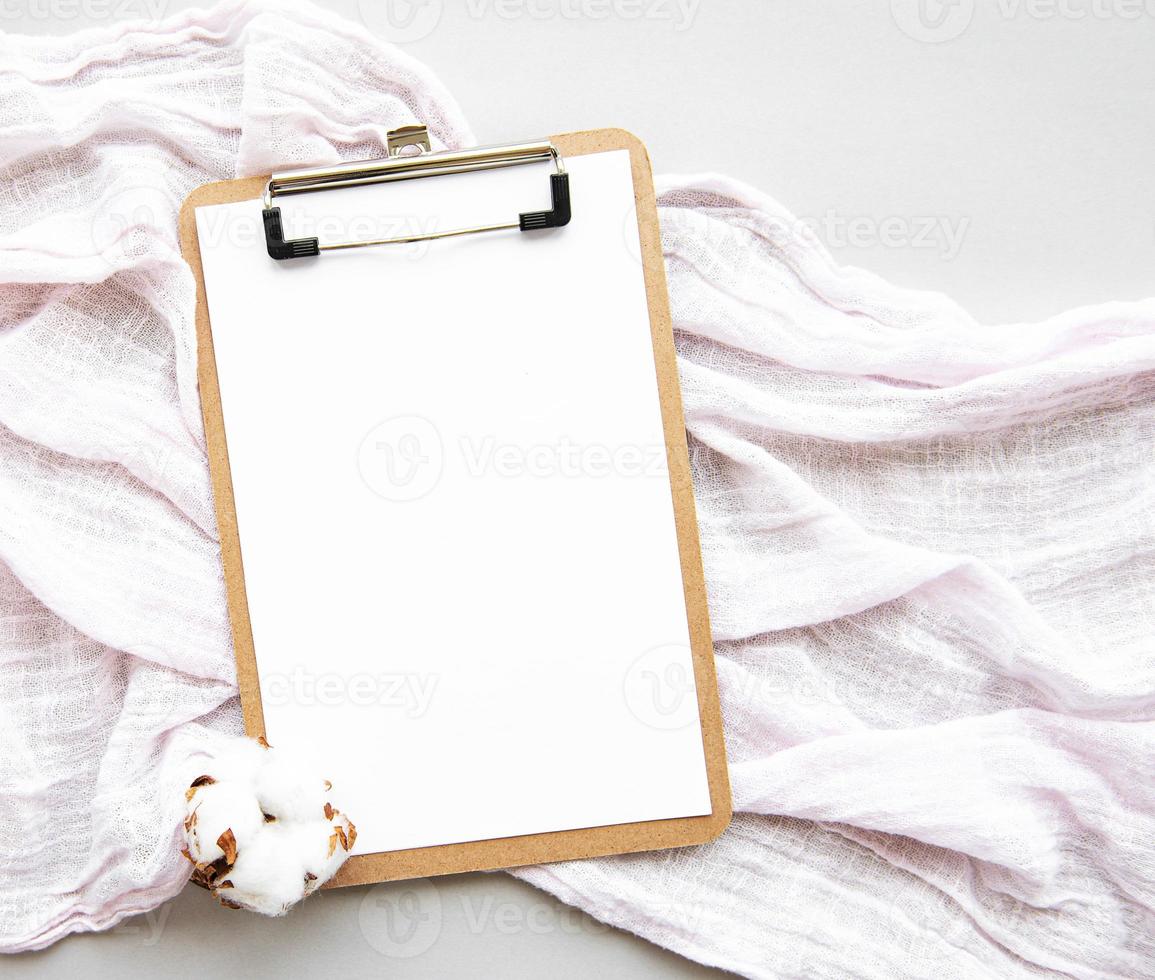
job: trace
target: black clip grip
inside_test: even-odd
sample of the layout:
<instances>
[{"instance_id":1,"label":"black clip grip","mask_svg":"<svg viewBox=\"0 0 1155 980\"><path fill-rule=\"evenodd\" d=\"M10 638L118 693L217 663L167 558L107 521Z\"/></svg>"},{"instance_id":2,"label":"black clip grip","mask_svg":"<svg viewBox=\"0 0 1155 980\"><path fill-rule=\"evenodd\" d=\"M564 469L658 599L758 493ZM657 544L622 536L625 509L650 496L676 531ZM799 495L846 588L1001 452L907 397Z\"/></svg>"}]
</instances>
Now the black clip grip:
<instances>
[{"instance_id":1,"label":"black clip grip","mask_svg":"<svg viewBox=\"0 0 1155 980\"><path fill-rule=\"evenodd\" d=\"M263 209L263 221L267 250L270 257L277 260L320 255L319 238L305 238L293 240L285 240L283 230L280 207L272 207Z\"/></svg>"},{"instance_id":2,"label":"black clip grip","mask_svg":"<svg viewBox=\"0 0 1155 980\"><path fill-rule=\"evenodd\" d=\"M524 231L566 226L571 219L571 210L568 173L563 172L550 175L552 206L552 211L527 212L520 214L520 230Z\"/></svg>"}]
</instances>

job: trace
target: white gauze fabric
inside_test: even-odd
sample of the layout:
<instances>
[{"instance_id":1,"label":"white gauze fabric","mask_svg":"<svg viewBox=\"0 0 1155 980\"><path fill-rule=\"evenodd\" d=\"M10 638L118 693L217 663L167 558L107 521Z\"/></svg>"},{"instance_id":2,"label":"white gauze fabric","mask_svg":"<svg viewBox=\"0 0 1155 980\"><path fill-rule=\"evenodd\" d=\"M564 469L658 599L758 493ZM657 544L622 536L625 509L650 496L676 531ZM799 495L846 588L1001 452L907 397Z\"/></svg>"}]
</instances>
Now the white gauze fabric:
<instances>
[{"instance_id":1,"label":"white gauze fabric","mask_svg":"<svg viewBox=\"0 0 1155 980\"><path fill-rule=\"evenodd\" d=\"M836 266L813 235L771 200L721 177L660 180L661 212L737 816L720 840L698 848L522 869L517 874L596 916L701 961L756 977L1155 976L1155 722L1155 300L1078 310L1039 324L981 325L944 297L898 289L864 272ZM104 928L175 895L189 874L178 845L185 787L240 723L197 395L192 279L177 254L175 212L187 192L204 181L380 153L387 128L422 118L444 146L473 140L453 101L420 66L351 25L304 6L235 2L162 21L54 40L0 38L0 749L0 949L35 949L76 930Z\"/></svg>"}]
</instances>

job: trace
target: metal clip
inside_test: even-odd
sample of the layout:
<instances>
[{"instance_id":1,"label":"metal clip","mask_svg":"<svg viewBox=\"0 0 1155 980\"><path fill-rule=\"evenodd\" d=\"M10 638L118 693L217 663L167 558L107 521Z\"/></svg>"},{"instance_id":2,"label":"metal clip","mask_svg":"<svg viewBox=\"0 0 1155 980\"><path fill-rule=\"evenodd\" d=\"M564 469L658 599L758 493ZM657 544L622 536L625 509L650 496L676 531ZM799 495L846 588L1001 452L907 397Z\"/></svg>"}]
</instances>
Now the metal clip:
<instances>
[{"instance_id":1,"label":"metal clip","mask_svg":"<svg viewBox=\"0 0 1155 980\"><path fill-rule=\"evenodd\" d=\"M387 132L386 137L387 154L390 158L401 156L404 150L410 147L417 147L420 154L432 152L427 126L423 125L407 125Z\"/></svg>"},{"instance_id":2,"label":"metal clip","mask_svg":"<svg viewBox=\"0 0 1155 980\"><path fill-rule=\"evenodd\" d=\"M550 141L432 152L427 127L423 125L409 125L388 132L386 138L387 158L273 174L265 187L263 219L268 254L276 260L318 255L322 252L382 245L418 242L492 231L515 230L525 231L561 227L571 220L571 211L568 178L561 155ZM495 224L399 237L347 242L322 243L316 238L285 240L280 210L272 204L276 195L313 192L399 180L485 170L553 160L555 171L550 177L552 210L520 213L518 219ZM403 152L417 146L417 154Z\"/></svg>"}]
</instances>

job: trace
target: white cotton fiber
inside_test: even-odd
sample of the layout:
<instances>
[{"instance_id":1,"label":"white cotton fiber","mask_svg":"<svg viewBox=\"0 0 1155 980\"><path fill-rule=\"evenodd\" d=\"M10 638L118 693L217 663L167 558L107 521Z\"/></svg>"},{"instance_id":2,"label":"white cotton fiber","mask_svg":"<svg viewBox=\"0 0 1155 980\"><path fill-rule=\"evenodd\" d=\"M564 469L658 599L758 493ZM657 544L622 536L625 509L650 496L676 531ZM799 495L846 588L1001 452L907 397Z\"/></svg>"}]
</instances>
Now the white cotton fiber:
<instances>
[{"instance_id":1,"label":"white cotton fiber","mask_svg":"<svg viewBox=\"0 0 1155 980\"><path fill-rule=\"evenodd\" d=\"M235 864L217 886L217 892L227 903L238 905L263 914L273 916L282 915L306 894L303 863L295 852L295 842L283 829L274 824L243 850L239 850Z\"/></svg>"},{"instance_id":2,"label":"white cotton fiber","mask_svg":"<svg viewBox=\"0 0 1155 980\"><path fill-rule=\"evenodd\" d=\"M276 814L282 820L295 821L306 821L323 812L327 799L326 781L317 779L315 770L302 766L297 758L284 756L281 752L272 751L265 754L269 757L266 764L256 771L254 786L256 798L264 812Z\"/></svg>"},{"instance_id":3,"label":"white cotton fiber","mask_svg":"<svg viewBox=\"0 0 1155 980\"><path fill-rule=\"evenodd\" d=\"M264 824L264 817L249 785L243 781L221 781L198 786L188 802L186 838L190 854L196 864L211 864L225 855L218 841L226 831L231 831L238 845L248 843L254 839Z\"/></svg>"},{"instance_id":4,"label":"white cotton fiber","mask_svg":"<svg viewBox=\"0 0 1155 980\"><path fill-rule=\"evenodd\" d=\"M333 808L327 797L330 784L303 758L249 739L238 739L186 790L185 855L194 866L191 881L208 889L227 906L245 908L268 915L281 915L333 876L348 855L356 839L356 829L350 820Z\"/></svg>"}]
</instances>

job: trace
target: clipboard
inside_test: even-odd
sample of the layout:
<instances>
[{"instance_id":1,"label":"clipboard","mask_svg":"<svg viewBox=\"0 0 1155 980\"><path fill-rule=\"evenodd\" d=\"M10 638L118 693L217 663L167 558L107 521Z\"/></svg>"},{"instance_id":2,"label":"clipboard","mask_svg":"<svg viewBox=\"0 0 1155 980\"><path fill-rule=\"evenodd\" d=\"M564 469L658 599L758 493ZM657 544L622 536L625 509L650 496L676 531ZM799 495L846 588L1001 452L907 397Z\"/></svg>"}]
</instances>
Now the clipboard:
<instances>
[{"instance_id":1,"label":"clipboard","mask_svg":"<svg viewBox=\"0 0 1155 980\"><path fill-rule=\"evenodd\" d=\"M710 810L699 815L637 821L381 851L350 856L327 888L695 845L717 838L730 822L731 801L697 524L650 161L642 143L630 133L615 128L556 135L548 140L475 150L432 152L424 127L416 126L390 132L387 159L213 183L198 188L186 199L180 214L181 250L195 277L199 385L245 728L250 737L266 736L276 745L276 732L267 732L245 572L226 425L197 221L197 209L258 199L262 200L265 244L271 262L340 262L342 249L489 233L565 234L572 213L581 220L581 195L571 204L565 161L616 150L627 151L632 178L645 300L648 314L674 525ZM358 241L287 238L275 207L277 196L417 177L436 177L545 159L555 164L550 183L552 208L522 213L503 222Z\"/></svg>"}]
</instances>

